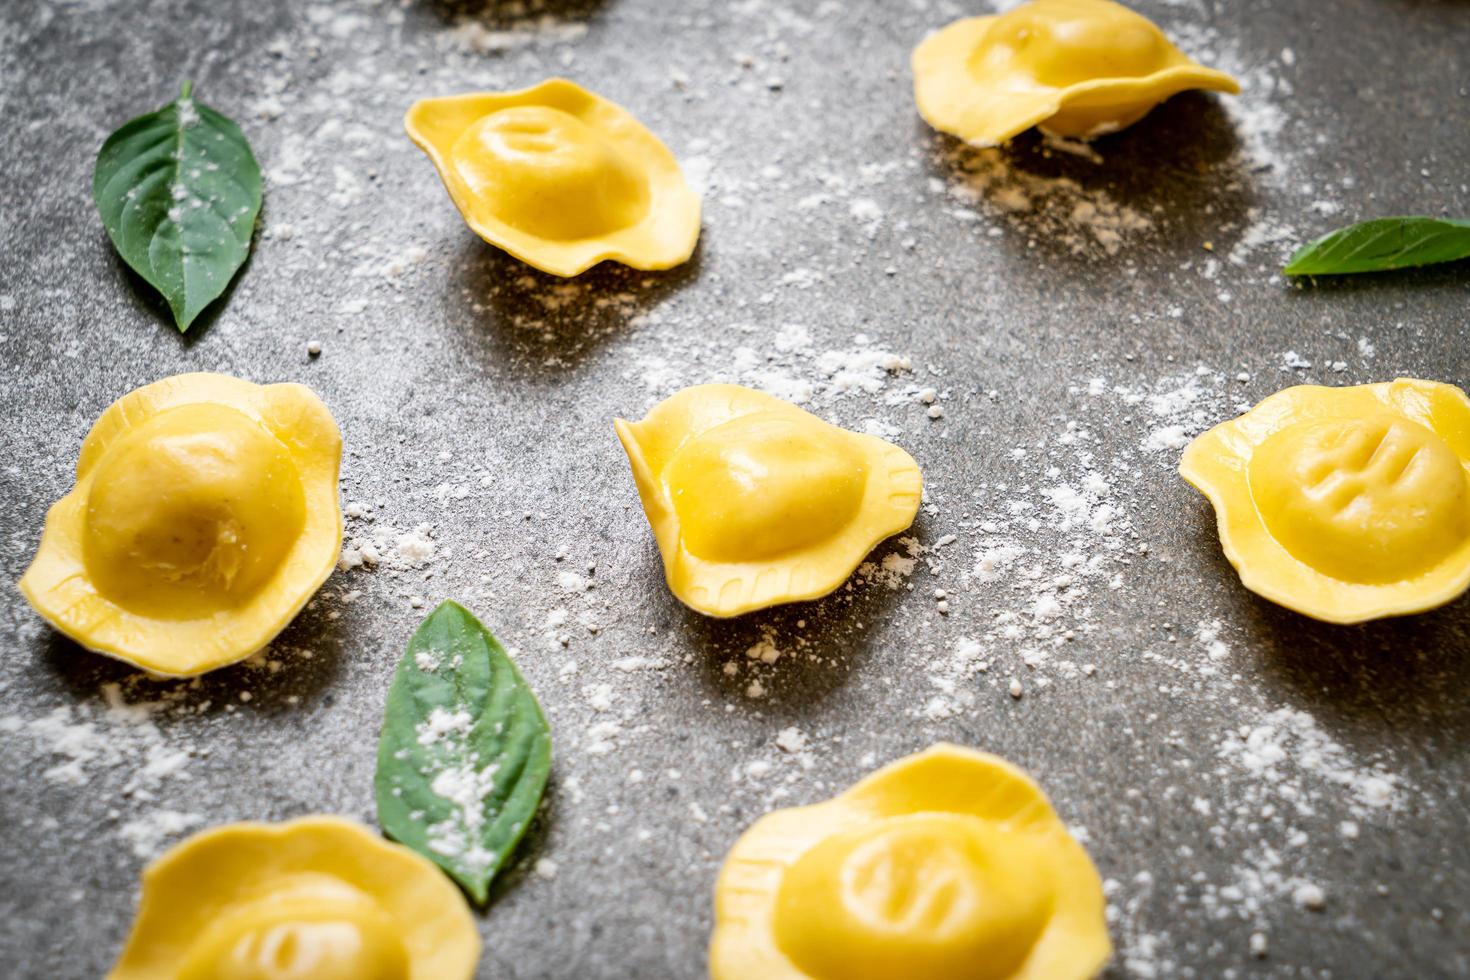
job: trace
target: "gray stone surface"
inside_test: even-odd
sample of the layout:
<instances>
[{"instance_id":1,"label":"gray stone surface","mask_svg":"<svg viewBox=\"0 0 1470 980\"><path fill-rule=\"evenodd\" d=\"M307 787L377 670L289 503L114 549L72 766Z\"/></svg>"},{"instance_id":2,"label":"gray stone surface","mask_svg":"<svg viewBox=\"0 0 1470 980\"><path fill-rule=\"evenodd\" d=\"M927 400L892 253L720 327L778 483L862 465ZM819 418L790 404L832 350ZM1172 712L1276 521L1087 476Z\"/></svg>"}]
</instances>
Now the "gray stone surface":
<instances>
[{"instance_id":1,"label":"gray stone surface","mask_svg":"<svg viewBox=\"0 0 1470 980\"><path fill-rule=\"evenodd\" d=\"M1177 440L1292 382L1359 383L1407 375L1466 382L1467 266L1294 287L1272 275L1290 245L1343 222L1384 213L1470 213L1470 12L1462 3L1274 0L1142 2L1194 54L1243 75L1241 99L1181 95L1085 159L1026 136L1007 152L966 156L925 128L912 109L907 53L926 31L963 12L952 3L611 0L521 11L419 2L77 0L0 6L0 348L3 352L0 573L12 584L31 558L48 504L67 490L79 443L97 413L136 384L200 369L310 384L336 413L346 440L342 498L372 505L347 536L385 539L428 523L437 551L424 566L338 572L268 654L278 666L235 667L187 684L154 684L53 634L9 586L0 624L0 962L9 977L96 977L113 959L130 922L143 857L188 825L331 811L370 820L374 741L390 671L425 604L458 597L513 646L557 733L551 800L483 919L483 978L695 977L701 975L717 864L738 833L766 808L824 799L875 765L944 738L1001 753L1035 774L1110 880L1117 976L1435 977L1470 973L1469 605L1351 629L1317 624L1251 596L1221 556L1209 507L1174 474ZM914 453L929 480L916 567L904 575L908 544L885 543L870 570L827 601L719 622L702 619L671 599L611 425L683 385L720 377L767 385L846 425L875 425ZM527 269L474 238L399 125L415 97L531 83L553 73L571 76L628 106L667 141L705 192L705 233L694 261L666 275L601 267L568 287ZM89 196L93 156L112 127L169 99L181 78L244 126L269 177L254 256L228 295L180 338L157 300L113 255ZM821 354L861 349L861 335L911 368L865 370L857 388ZM785 654L771 666L745 656L763 638ZM1320 912L1292 899L1304 882L1326 893ZM916 394L934 386L945 415L931 421ZM807 737L804 754L775 747L787 727ZM974 639L988 672L953 661ZM568 569L593 583L585 594L562 588Z\"/></svg>"}]
</instances>

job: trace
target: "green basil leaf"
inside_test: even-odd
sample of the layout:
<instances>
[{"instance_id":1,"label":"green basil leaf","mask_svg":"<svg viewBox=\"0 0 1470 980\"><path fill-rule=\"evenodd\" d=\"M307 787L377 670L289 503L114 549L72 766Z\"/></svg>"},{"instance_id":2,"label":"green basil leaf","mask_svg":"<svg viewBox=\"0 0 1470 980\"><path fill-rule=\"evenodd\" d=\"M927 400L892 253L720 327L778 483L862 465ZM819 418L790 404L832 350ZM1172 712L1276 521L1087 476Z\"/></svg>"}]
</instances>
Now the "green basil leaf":
<instances>
[{"instance_id":1,"label":"green basil leaf","mask_svg":"<svg viewBox=\"0 0 1470 980\"><path fill-rule=\"evenodd\" d=\"M375 782L378 820L385 833L441 866L479 903L486 901L491 881L507 861L535 815L550 772L551 739L548 725L536 698L503 648L470 612L447 600L429 615L414 634L396 670L388 696L379 746Z\"/></svg>"},{"instance_id":2,"label":"green basil leaf","mask_svg":"<svg viewBox=\"0 0 1470 980\"><path fill-rule=\"evenodd\" d=\"M1470 257L1470 220L1413 216L1382 218L1361 222L1330 233L1299 249L1289 260L1283 271L1289 275L1347 274L1391 270L1453 261Z\"/></svg>"},{"instance_id":3,"label":"green basil leaf","mask_svg":"<svg viewBox=\"0 0 1470 980\"><path fill-rule=\"evenodd\" d=\"M93 181L94 197L108 235L124 260L167 299L179 331L183 332L206 306L221 295L246 258L262 200L262 173L245 137L235 123L192 98L192 83L184 82L178 100L125 124L108 138L98 154Z\"/></svg>"}]
</instances>

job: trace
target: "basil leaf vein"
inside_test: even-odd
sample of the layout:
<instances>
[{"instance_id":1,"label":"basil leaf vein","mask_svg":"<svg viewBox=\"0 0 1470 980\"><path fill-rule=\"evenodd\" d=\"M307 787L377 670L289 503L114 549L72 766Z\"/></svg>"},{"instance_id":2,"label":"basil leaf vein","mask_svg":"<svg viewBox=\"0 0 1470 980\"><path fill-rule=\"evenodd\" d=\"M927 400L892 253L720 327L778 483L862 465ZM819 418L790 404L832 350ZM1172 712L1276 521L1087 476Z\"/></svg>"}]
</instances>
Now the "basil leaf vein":
<instances>
[{"instance_id":1,"label":"basil leaf vein","mask_svg":"<svg viewBox=\"0 0 1470 980\"><path fill-rule=\"evenodd\" d=\"M1417 216L1374 219L1354 224L1322 236L1294 253L1282 271L1289 275L1351 274L1399 269L1454 261L1470 257L1470 219L1447 219Z\"/></svg>"}]
</instances>

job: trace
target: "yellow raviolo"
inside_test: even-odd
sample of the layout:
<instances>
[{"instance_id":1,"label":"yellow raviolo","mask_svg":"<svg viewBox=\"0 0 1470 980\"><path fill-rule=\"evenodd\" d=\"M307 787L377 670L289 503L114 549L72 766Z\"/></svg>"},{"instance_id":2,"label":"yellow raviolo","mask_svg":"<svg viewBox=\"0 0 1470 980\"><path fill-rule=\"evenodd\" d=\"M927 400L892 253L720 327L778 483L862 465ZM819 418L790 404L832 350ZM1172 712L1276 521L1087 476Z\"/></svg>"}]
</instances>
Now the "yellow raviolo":
<instances>
[{"instance_id":1,"label":"yellow raviolo","mask_svg":"<svg viewBox=\"0 0 1470 980\"><path fill-rule=\"evenodd\" d=\"M222 375L189 373L144 386L119 399L100 416L82 445L74 488L50 509L36 556L18 586L41 616L78 643L160 675L191 676L243 659L264 647L292 619L332 571L341 546L341 523L337 486L342 440L329 411L309 389L297 384L258 385Z\"/></svg>"},{"instance_id":2,"label":"yellow raviolo","mask_svg":"<svg viewBox=\"0 0 1470 980\"><path fill-rule=\"evenodd\" d=\"M995 146L1035 125L1060 136L1085 138L1116 131L1136 122L1158 103L1188 88L1238 93L1240 85L1228 74L1198 65L1177 49L1151 21L1110 0L1032 0L1002 15L967 18L951 24L921 42L912 56L917 109L928 124L974 145Z\"/></svg>"},{"instance_id":3,"label":"yellow raviolo","mask_svg":"<svg viewBox=\"0 0 1470 980\"><path fill-rule=\"evenodd\" d=\"M108 980L465 980L473 975L482 944L463 895L434 865L407 848L386 841L351 820L316 815L279 824L241 823L211 829L180 843L144 870L139 909L131 934Z\"/></svg>"},{"instance_id":4,"label":"yellow raviolo","mask_svg":"<svg viewBox=\"0 0 1470 980\"><path fill-rule=\"evenodd\" d=\"M733 385L714 384L687 388L655 406L641 422L616 421L617 432L630 461L642 504L659 546L669 587L681 601L707 616L729 617L777 604L817 598L837 588L878 542L911 526L921 500L922 481L915 461L903 450L875 437L848 432L770 395Z\"/></svg>"},{"instance_id":5,"label":"yellow raviolo","mask_svg":"<svg viewBox=\"0 0 1470 980\"><path fill-rule=\"evenodd\" d=\"M1179 472L1209 498L1215 509L1223 550L1248 589L1289 608L1327 622L1348 623L1427 610L1456 598L1470 586L1470 401L1458 387L1434 382L1402 379L1393 382L1342 388L1297 386L1270 396L1241 417L1213 428L1186 447Z\"/></svg>"},{"instance_id":6,"label":"yellow raviolo","mask_svg":"<svg viewBox=\"0 0 1470 980\"><path fill-rule=\"evenodd\" d=\"M1041 790L1022 771L993 755L942 744L884 767L829 802L770 813L755 823L730 851L716 885L715 928L709 953L714 980L1081 980L1095 975L1111 957L1101 880L1084 850L1069 834Z\"/></svg>"},{"instance_id":7,"label":"yellow raviolo","mask_svg":"<svg viewBox=\"0 0 1470 980\"><path fill-rule=\"evenodd\" d=\"M430 156L456 207L476 234L534 267L559 276L573 276L607 258L646 271L681 265L693 253L700 229L700 203L669 150L625 109L564 79L553 79L521 91L482 93L421 100L409 109L404 124L411 139Z\"/></svg>"}]
</instances>

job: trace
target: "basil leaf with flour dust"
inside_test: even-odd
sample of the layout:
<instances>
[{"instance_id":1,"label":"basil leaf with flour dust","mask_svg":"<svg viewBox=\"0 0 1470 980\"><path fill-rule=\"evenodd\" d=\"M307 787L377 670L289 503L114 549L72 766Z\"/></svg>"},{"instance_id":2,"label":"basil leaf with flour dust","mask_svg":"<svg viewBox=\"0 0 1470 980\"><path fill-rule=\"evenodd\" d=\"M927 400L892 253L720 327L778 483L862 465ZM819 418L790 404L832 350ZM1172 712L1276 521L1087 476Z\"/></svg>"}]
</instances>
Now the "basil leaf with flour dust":
<instances>
[{"instance_id":1,"label":"basil leaf with flour dust","mask_svg":"<svg viewBox=\"0 0 1470 980\"><path fill-rule=\"evenodd\" d=\"M93 195L108 234L123 260L165 297L180 332L186 331L200 312L223 293L249 253L255 223L262 204L261 170L241 129L226 117L193 99L191 83L185 82L178 99L154 112L135 118L114 132L100 149L93 176Z\"/></svg>"},{"instance_id":2,"label":"basil leaf with flour dust","mask_svg":"<svg viewBox=\"0 0 1470 980\"><path fill-rule=\"evenodd\" d=\"M396 670L388 696L380 739L375 781L378 818L384 832L442 867L479 903L486 901L491 881L507 861L535 815L550 772L551 739L548 725L536 698L504 649L476 618L457 603L445 601L428 616L414 634Z\"/></svg>"},{"instance_id":3,"label":"basil leaf with flour dust","mask_svg":"<svg viewBox=\"0 0 1470 980\"><path fill-rule=\"evenodd\" d=\"M1470 257L1470 220L1410 216L1374 219L1345 227L1315 240L1294 253L1283 270L1287 275L1330 275L1385 271L1455 261Z\"/></svg>"}]
</instances>

